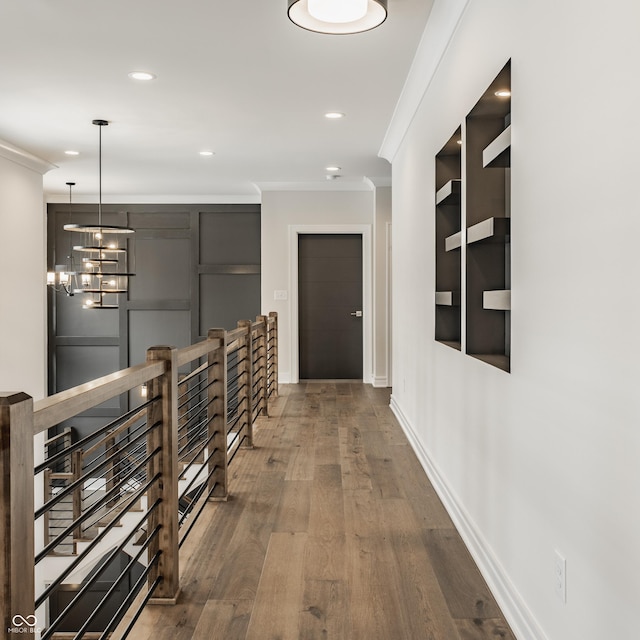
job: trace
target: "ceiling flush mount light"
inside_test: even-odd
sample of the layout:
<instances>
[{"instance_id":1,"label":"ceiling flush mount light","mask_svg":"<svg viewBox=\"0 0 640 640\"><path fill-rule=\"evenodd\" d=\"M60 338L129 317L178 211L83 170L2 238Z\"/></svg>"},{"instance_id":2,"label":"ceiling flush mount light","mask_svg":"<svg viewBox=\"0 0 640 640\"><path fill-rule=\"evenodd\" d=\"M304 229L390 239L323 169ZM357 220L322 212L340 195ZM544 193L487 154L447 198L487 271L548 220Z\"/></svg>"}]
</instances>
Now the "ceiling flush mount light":
<instances>
[{"instance_id":1,"label":"ceiling flush mount light","mask_svg":"<svg viewBox=\"0 0 640 640\"><path fill-rule=\"evenodd\" d=\"M495 96L502 98L506 98L511 96L511 91L507 89L502 89L504 90L499 90L495 92Z\"/></svg>"},{"instance_id":2,"label":"ceiling flush mount light","mask_svg":"<svg viewBox=\"0 0 640 640\"><path fill-rule=\"evenodd\" d=\"M127 271L127 246L121 246L119 238L134 233L133 228L102 224L102 128L110 123L105 120L92 120L93 124L99 127L99 197L97 224L64 224L64 230L85 234L85 244L73 246L73 251L82 254L81 269L77 274L80 278L80 286L72 290L73 294L85 294L83 309L118 309L118 295L128 291L128 277L135 275Z\"/></svg>"},{"instance_id":3,"label":"ceiling flush mount light","mask_svg":"<svg viewBox=\"0 0 640 640\"><path fill-rule=\"evenodd\" d=\"M353 34L371 30L384 22L387 16L387 0L288 0L288 16L293 23L307 30L319 33L341 35Z\"/></svg>"},{"instance_id":4,"label":"ceiling flush mount light","mask_svg":"<svg viewBox=\"0 0 640 640\"><path fill-rule=\"evenodd\" d=\"M341 119L345 117L345 114L340 112L329 112L325 113L325 118L330 119Z\"/></svg>"},{"instance_id":5,"label":"ceiling flush mount light","mask_svg":"<svg viewBox=\"0 0 640 640\"><path fill-rule=\"evenodd\" d=\"M66 155L73 156L78 156L79 154L79 152L75 150L67 150L64 152ZM66 183L69 184L71 183Z\"/></svg>"},{"instance_id":6,"label":"ceiling flush mount light","mask_svg":"<svg viewBox=\"0 0 640 640\"><path fill-rule=\"evenodd\" d=\"M327 166L325 169L327 170L325 171L336 172L341 170L341 167L333 165L331 166Z\"/></svg>"},{"instance_id":7,"label":"ceiling flush mount light","mask_svg":"<svg viewBox=\"0 0 640 640\"><path fill-rule=\"evenodd\" d=\"M200 155L204 157L209 157L214 155L214 152L207 150L202 150L204 151L200 151L199 154Z\"/></svg>"},{"instance_id":8,"label":"ceiling flush mount light","mask_svg":"<svg viewBox=\"0 0 640 640\"><path fill-rule=\"evenodd\" d=\"M154 80L157 76L149 72L141 71L133 71L128 74L129 78L136 80L143 81L147 81Z\"/></svg>"}]
</instances>

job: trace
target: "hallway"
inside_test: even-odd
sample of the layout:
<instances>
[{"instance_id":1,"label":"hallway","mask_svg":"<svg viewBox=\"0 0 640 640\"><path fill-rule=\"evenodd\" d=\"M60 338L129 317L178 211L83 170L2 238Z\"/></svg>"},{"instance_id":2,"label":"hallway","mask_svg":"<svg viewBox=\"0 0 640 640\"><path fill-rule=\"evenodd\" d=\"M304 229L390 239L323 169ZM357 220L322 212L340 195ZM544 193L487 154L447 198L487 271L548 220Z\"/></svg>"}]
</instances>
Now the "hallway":
<instances>
[{"instance_id":1,"label":"hallway","mask_svg":"<svg viewBox=\"0 0 640 640\"><path fill-rule=\"evenodd\" d=\"M254 450L242 450L230 465L230 501L210 504L184 548L182 590L177 606L148 606L129 636L138 640L185 640L189 639L238 640L295 640L302 639L363 640L473 640L514 638L389 408L389 390L356 383L315 382L280 386L280 396L271 406L271 418L257 421Z\"/></svg>"}]
</instances>

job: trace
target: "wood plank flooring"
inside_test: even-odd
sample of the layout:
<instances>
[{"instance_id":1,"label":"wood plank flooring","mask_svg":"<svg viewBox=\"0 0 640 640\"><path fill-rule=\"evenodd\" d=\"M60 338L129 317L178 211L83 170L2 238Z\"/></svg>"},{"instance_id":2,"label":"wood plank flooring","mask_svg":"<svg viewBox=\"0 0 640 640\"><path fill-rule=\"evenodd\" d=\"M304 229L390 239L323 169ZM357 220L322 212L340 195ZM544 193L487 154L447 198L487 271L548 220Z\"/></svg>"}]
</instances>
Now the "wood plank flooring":
<instances>
[{"instance_id":1,"label":"wood plank flooring","mask_svg":"<svg viewBox=\"0 0 640 640\"><path fill-rule=\"evenodd\" d=\"M484 640L515 639L390 410L389 391L355 383L315 382L280 386L280 396L271 406L271 418L259 420L255 433L255 449L239 451L230 468L230 501L209 505L181 552L182 591L177 606L147 606L130 635L137 640Z\"/></svg>"}]
</instances>

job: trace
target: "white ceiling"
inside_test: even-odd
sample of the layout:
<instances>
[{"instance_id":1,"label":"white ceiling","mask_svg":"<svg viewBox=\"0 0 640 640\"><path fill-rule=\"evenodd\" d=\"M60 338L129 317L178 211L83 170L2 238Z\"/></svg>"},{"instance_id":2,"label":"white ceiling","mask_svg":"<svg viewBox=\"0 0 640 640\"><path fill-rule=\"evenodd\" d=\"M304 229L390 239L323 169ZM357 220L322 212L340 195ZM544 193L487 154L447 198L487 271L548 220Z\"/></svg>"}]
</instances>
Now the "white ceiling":
<instances>
[{"instance_id":1,"label":"white ceiling","mask_svg":"<svg viewBox=\"0 0 640 640\"><path fill-rule=\"evenodd\" d=\"M98 117L111 122L103 131L103 200L152 198L258 201L260 191L281 184L338 188L366 188L364 179L390 179L390 166L378 153L428 17L433 0L389 0L389 18L380 28L353 36L330 36L304 31L287 20L287 0L110 0L4 0L0 6L0 138L58 166L43 177L48 200L67 198L66 181L76 181L75 198L90 199L98 190L98 128L90 123ZM143 84L127 78L131 70L151 71L158 79ZM325 166L340 165L342 177L328 184ZM322 115L331 109L346 113L344 120L328 121ZM216 153L207 159L198 154L205 148ZM69 148L81 152L76 158L64 154Z\"/></svg>"}]
</instances>

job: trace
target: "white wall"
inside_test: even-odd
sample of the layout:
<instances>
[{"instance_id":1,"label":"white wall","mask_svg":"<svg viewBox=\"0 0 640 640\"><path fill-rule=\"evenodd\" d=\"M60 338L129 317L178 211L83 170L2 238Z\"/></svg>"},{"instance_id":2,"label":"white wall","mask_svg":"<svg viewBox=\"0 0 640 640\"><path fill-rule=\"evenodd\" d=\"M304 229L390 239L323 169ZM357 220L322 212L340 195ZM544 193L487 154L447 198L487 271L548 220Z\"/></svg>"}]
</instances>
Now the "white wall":
<instances>
[{"instance_id":1,"label":"white wall","mask_svg":"<svg viewBox=\"0 0 640 640\"><path fill-rule=\"evenodd\" d=\"M0 150L0 281L2 285L0 291L0 392L24 391L38 400L46 394L46 269L45 220L43 199L42 172L24 165L36 164L3 146Z\"/></svg>"},{"instance_id":2,"label":"white wall","mask_svg":"<svg viewBox=\"0 0 640 640\"><path fill-rule=\"evenodd\" d=\"M373 333L374 337L373 360L373 386L386 387L391 385L390 364L390 327L391 271L390 267L391 253L391 245L392 191L390 187L376 187L375 194L373 276L374 319Z\"/></svg>"},{"instance_id":3,"label":"white wall","mask_svg":"<svg viewBox=\"0 0 640 640\"><path fill-rule=\"evenodd\" d=\"M640 7L635 0L563 0L471 0L393 161L394 310L392 403L520 639L583 640L638 638L640 579L640 375L638 371L640 311L638 241L640 225L637 185L640 120L637 113ZM433 341L434 259L434 157L508 58L512 59L512 351L511 375ZM567 602L563 605L554 592L554 549L567 559Z\"/></svg>"},{"instance_id":4,"label":"white wall","mask_svg":"<svg viewBox=\"0 0 640 640\"><path fill-rule=\"evenodd\" d=\"M290 226L315 226L349 227L358 226L372 228L374 221L374 190L360 191L265 191L262 195L261 222L262 226L261 287L263 312L277 311L279 315L279 381L286 383L291 381L296 368L293 362L292 345L292 299L295 303L295 294L291 291L292 261L290 242ZM275 290L287 292L287 301L274 301Z\"/></svg>"}]
</instances>

